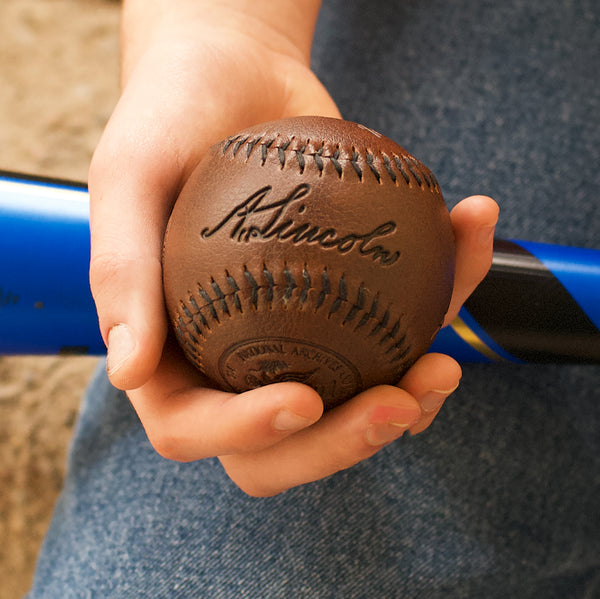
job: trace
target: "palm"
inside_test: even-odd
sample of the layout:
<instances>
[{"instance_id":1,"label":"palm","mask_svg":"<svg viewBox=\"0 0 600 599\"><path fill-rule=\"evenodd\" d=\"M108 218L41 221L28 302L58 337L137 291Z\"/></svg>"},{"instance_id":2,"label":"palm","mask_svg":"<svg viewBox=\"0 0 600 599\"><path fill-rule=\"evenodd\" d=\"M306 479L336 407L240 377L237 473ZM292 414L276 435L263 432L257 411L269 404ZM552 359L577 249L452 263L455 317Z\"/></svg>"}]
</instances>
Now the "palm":
<instances>
[{"instance_id":1,"label":"palm","mask_svg":"<svg viewBox=\"0 0 600 599\"><path fill-rule=\"evenodd\" d=\"M181 40L175 49L170 48L165 59L166 49L159 44L146 53L133 73L129 85L134 87L132 95L140 93L136 88L137 81L146 87L149 80L153 82L153 90L141 90L153 100L150 110L161 120L153 124L159 128L153 134L162 140L169 135L177 149L178 157L184 159L185 175L194 167L208 146L233 133L253 124L285 117L312 114L327 116L340 116L337 108L327 92L307 66L297 57L268 50L262 44L244 36L224 42L220 37L210 37L205 35L200 42L196 36L190 41Z\"/></svg>"}]
</instances>

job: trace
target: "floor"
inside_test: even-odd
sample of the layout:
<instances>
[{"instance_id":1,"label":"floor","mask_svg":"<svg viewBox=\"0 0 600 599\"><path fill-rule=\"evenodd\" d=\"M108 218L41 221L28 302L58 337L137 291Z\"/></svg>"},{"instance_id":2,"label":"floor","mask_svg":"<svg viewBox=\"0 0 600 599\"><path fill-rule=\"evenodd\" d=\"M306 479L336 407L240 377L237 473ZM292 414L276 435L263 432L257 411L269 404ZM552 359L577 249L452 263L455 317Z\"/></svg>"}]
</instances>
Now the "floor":
<instances>
[{"instance_id":1,"label":"floor","mask_svg":"<svg viewBox=\"0 0 600 599\"><path fill-rule=\"evenodd\" d=\"M117 98L118 90L118 33L120 4L112 0L1 0L0 8L0 169L85 181L90 157ZM2 356L0 360L0 540L0 599L14 599L22 596L30 584L36 557L64 474L65 455L82 392L97 362L95 357L28 357Z\"/></svg>"}]
</instances>

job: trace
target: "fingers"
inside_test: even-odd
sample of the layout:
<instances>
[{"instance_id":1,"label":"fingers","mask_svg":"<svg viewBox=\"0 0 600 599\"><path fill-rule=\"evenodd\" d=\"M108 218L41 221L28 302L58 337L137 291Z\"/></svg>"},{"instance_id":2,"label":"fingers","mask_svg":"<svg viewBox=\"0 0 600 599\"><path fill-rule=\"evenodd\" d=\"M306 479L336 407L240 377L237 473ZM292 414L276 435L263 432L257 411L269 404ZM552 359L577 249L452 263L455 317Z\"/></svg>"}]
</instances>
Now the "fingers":
<instances>
[{"instance_id":1,"label":"fingers","mask_svg":"<svg viewBox=\"0 0 600 599\"><path fill-rule=\"evenodd\" d=\"M231 479L248 494L258 496L274 495L295 486L320 479L352 466L371 456L384 446L400 437L408 430L418 430L420 419L424 417L425 429L439 410L439 406L429 413L428 401L432 393L442 394L456 387L460 376L460 368L451 358L437 354L429 354L416 364L411 372L402 382L402 388L390 386L381 386L370 389L324 415L320 420L313 425L285 438L280 442L260 452L252 454L221 456L220 460Z\"/></svg>"},{"instance_id":2,"label":"fingers","mask_svg":"<svg viewBox=\"0 0 600 599\"><path fill-rule=\"evenodd\" d=\"M457 389L462 375L461 367L453 358L441 354L429 353L418 360L400 382L399 386L416 398L421 410L421 418L410 429L410 433L414 435L420 433L429 427L439 412L448 396Z\"/></svg>"},{"instance_id":3,"label":"fingers","mask_svg":"<svg viewBox=\"0 0 600 599\"><path fill-rule=\"evenodd\" d=\"M221 456L220 460L231 479L247 494L255 496L271 496L293 487L320 479L352 466L376 453L381 447L399 437L420 417L420 409L415 400L404 391L390 386L370 389L328 413L312 427L290 436L271 448L257 454Z\"/></svg>"},{"instance_id":4,"label":"fingers","mask_svg":"<svg viewBox=\"0 0 600 599\"><path fill-rule=\"evenodd\" d=\"M312 424L322 416L323 405L319 395L309 387L296 383L281 383L249 391L238 395L209 388L207 382L197 370L183 358L170 339L158 368L146 384L128 393L129 397L141 420L151 443L158 453L166 458L181 461L190 461L223 454L258 451L277 443L289 435Z\"/></svg>"},{"instance_id":5,"label":"fingers","mask_svg":"<svg viewBox=\"0 0 600 599\"><path fill-rule=\"evenodd\" d=\"M454 291L445 321L446 326L456 317L461 306L471 294L487 273L491 265L493 250L493 238L499 211L497 204L490 198L485 196L472 196L459 203L451 212L451 218L454 230L456 243L456 266Z\"/></svg>"}]
</instances>

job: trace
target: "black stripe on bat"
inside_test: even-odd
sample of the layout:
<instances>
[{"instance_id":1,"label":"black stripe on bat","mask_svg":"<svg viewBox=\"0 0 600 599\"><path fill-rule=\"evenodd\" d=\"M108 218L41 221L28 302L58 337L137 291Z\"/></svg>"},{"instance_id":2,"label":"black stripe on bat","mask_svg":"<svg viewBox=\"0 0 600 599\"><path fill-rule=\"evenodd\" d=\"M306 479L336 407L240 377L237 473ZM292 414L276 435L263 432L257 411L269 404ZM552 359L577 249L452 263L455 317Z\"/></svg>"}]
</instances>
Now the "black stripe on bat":
<instances>
[{"instance_id":1,"label":"black stripe on bat","mask_svg":"<svg viewBox=\"0 0 600 599\"><path fill-rule=\"evenodd\" d=\"M465 304L467 310L486 332L491 337L510 354L527 362L559 363L563 362L594 363L600 362L600 333L575 300L554 275L538 258L514 242L497 239L494 243L494 259L489 273Z\"/></svg>"}]
</instances>

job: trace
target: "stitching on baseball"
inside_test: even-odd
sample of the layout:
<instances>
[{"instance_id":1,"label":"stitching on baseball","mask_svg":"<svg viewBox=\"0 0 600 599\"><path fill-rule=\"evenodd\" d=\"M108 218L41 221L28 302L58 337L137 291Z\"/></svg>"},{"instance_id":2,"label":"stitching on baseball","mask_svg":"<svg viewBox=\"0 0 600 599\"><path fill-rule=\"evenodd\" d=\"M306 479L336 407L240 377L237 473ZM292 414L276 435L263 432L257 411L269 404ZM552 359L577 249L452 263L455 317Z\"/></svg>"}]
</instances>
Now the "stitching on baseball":
<instances>
[{"instance_id":1,"label":"stitching on baseball","mask_svg":"<svg viewBox=\"0 0 600 599\"><path fill-rule=\"evenodd\" d=\"M315 314L323 307L333 292L331 277L326 269L322 270L318 288L314 287L306 265L302 267L301 284L285 264L280 277L276 278L269 268L263 263L261 283L244 265L244 280L238 280L227 270L225 274L225 279L231 290L223 290L212 276L208 286L197 285L197 290L189 292L186 301L179 301L179 311L174 317L176 333L193 355L197 363L201 366L200 354L194 344L200 346L209 331L223 323L223 317L232 317L232 310L244 314L244 303L249 304L247 309L259 310L264 302L266 310L272 310L277 293L284 309L288 308L296 295L298 310L304 310L309 298L313 298L313 309ZM379 293L374 294L371 303L367 306L367 291L362 283L354 293L349 292L346 278L344 274L339 277L336 294L325 317L329 319L339 311L341 326L351 325L362 315L354 327L355 333L364 328L365 337L375 339L378 346L390 345L385 352L391 363L400 363L411 350L407 342L407 333L402 329L402 315L390 325L391 315L389 307L380 315L380 300ZM317 296L309 294L310 290L319 292ZM367 327L367 323L372 323L373 327Z\"/></svg>"},{"instance_id":2,"label":"stitching on baseball","mask_svg":"<svg viewBox=\"0 0 600 599\"><path fill-rule=\"evenodd\" d=\"M295 159L300 174L304 174L309 164L306 158L311 158L320 177L323 173L327 162L332 165L340 180L346 172L353 173L362 183L365 179L365 171L370 172L378 183L382 184L387 180L398 186L403 180L407 186L414 185L437 192L441 191L439 185L432 172L418 160L408 154L394 154L390 156L383 151L364 148L351 147L346 149L347 157L338 143L329 148L326 140L311 143L311 139L299 140L294 136L288 137L247 136L238 135L222 142L221 154L225 156L230 153L233 158L242 156L245 161L250 160L255 154L259 154L261 165L265 165L270 155L275 154L281 169L285 168L291 159ZM258 146L260 152L254 152ZM240 152L245 145L245 152ZM312 145L313 149L308 149Z\"/></svg>"},{"instance_id":3,"label":"stitching on baseball","mask_svg":"<svg viewBox=\"0 0 600 599\"><path fill-rule=\"evenodd\" d=\"M299 296L299 302L300 306L303 306L307 300L309 292L312 287L312 280L308 272L306 264L304 266L302 271L303 285L301 292Z\"/></svg>"},{"instance_id":4,"label":"stitching on baseball","mask_svg":"<svg viewBox=\"0 0 600 599\"><path fill-rule=\"evenodd\" d=\"M329 276L326 268L324 268L321 274L321 289L315 305L315 311L316 313L325 301L327 297L331 292L331 285Z\"/></svg>"}]
</instances>

